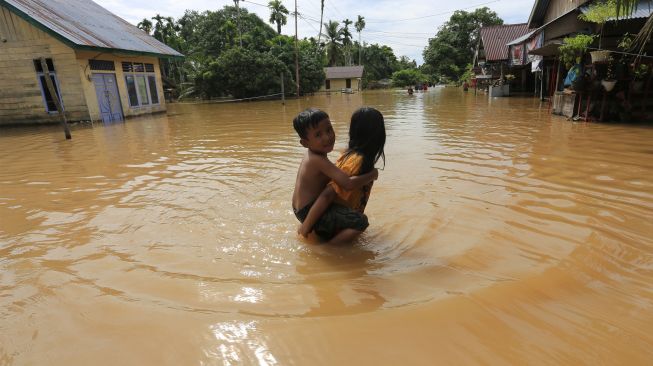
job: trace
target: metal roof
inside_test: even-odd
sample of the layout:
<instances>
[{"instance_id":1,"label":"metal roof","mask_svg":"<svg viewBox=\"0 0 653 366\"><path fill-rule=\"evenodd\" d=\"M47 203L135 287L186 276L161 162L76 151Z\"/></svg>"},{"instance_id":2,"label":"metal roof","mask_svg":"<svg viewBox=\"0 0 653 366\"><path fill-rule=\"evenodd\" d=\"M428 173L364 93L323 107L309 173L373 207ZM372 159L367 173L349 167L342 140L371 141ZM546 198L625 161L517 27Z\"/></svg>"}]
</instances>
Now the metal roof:
<instances>
[{"instance_id":1,"label":"metal roof","mask_svg":"<svg viewBox=\"0 0 653 366\"><path fill-rule=\"evenodd\" d=\"M536 0L531 11L529 18L528 23L527 22L529 28L533 28L542 25L547 10L550 2L550 0Z\"/></svg>"},{"instance_id":2,"label":"metal roof","mask_svg":"<svg viewBox=\"0 0 653 366\"><path fill-rule=\"evenodd\" d=\"M627 15L623 14L619 16L619 19L629 19L648 18L653 12L653 3L649 0L640 0L631 14ZM588 12L592 5L592 3L588 3L580 6L580 10L584 15ZM615 17L608 20L617 20L617 18Z\"/></svg>"},{"instance_id":3,"label":"metal roof","mask_svg":"<svg viewBox=\"0 0 653 366\"><path fill-rule=\"evenodd\" d=\"M530 31L524 35L512 41L507 43L508 46L514 45L522 43L526 41L537 32L537 29Z\"/></svg>"},{"instance_id":4,"label":"metal roof","mask_svg":"<svg viewBox=\"0 0 653 366\"><path fill-rule=\"evenodd\" d=\"M361 78L363 73L364 67L362 66L345 66L341 67L328 67L324 68L325 73L326 75L326 79L331 79L354 78Z\"/></svg>"},{"instance_id":5,"label":"metal roof","mask_svg":"<svg viewBox=\"0 0 653 366\"><path fill-rule=\"evenodd\" d=\"M487 61L507 60L509 57L509 48L507 44L517 38L527 34L529 30L526 23L519 24L502 25L483 27L480 30L481 38Z\"/></svg>"},{"instance_id":6,"label":"metal roof","mask_svg":"<svg viewBox=\"0 0 653 366\"><path fill-rule=\"evenodd\" d=\"M75 49L97 49L109 51L122 51L130 53L153 55L161 57L183 57L183 55L147 34L135 26L122 19L90 0L0 0L0 5L4 6L31 24L46 32Z\"/></svg>"}]
</instances>

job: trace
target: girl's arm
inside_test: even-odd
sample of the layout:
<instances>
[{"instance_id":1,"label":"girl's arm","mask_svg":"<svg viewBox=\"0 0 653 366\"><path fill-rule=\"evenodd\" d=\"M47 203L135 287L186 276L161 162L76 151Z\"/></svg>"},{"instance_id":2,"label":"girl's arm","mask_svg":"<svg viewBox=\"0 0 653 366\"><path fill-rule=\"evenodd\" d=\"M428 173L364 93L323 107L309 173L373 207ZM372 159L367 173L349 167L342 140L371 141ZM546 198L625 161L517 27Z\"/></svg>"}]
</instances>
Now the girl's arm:
<instances>
[{"instance_id":1,"label":"girl's arm","mask_svg":"<svg viewBox=\"0 0 653 366\"><path fill-rule=\"evenodd\" d=\"M298 230L299 234L305 237L311 232L313 227L328 208L336 197L337 195L335 191L329 184L327 186L316 200L310 209L304 221Z\"/></svg>"},{"instance_id":2,"label":"girl's arm","mask_svg":"<svg viewBox=\"0 0 653 366\"><path fill-rule=\"evenodd\" d=\"M374 169L368 173L354 176L350 176L326 158L318 160L318 168L326 175L342 188L346 190L353 190L359 188L368 183L378 178L378 170Z\"/></svg>"}]
</instances>

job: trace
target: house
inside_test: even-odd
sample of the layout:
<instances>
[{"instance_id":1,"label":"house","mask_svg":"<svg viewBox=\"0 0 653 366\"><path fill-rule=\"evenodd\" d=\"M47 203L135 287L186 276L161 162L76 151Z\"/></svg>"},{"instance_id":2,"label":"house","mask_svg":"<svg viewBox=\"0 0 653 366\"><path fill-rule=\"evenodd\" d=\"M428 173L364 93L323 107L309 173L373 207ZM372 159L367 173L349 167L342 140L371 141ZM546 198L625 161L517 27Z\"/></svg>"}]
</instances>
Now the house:
<instances>
[{"instance_id":1,"label":"house","mask_svg":"<svg viewBox=\"0 0 653 366\"><path fill-rule=\"evenodd\" d=\"M515 39L523 36L529 32L528 28L526 23L516 24L500 25L481 27L479 31L479 42L474 59L474 65L476 70L481 71L476 77L477 82L483 80L487 83L492 83L507 74L513 74L517 72L512 69L508 44ZM517 67L522 65L513 65Z\"/></svg>"},{"instance_id":2,"label":"house","mask_svg":"<svg viewBox=\"0 0 653 366\"><path fill-rule=\"evenodd\" d=\"M648 87L642 93L630 89L632 72L627 70L631 61L621 61L621 75L616 75L620 82L613 92L595 88L601 78L605 76L608 65L606 61L597 62L587 57L581 58L582 75L589 75L587 86L573 92L563 91L567 65L563 65L559 60L559 48L567 37L572 37L578 34L587 34L602 35L590 46L589 51L605 50L611 52L618 61L630 57L617 47L625 34L637 34L642 28L646 20L653 11L648 0L640 0L631 14L621 14L619 21L612 17L602 26L579 19L579 15L588 13L595 0L536 0L531 11L528 23L532 33L526 37L512 41L509 47L522 48L534 61L539 57L538 65L542 81L539 87L540 99L552 96L552 112L570 117L581 114L588 120L592 115L601 120L607 118L608 109L617 110L614 105L634 105L636 110L626 111L634 118L651 118L646 116L649 100ZM649 42L644 51L650 55L653 50L653 43ZM647 64L653 64L648 56L643 56L639 62ZM621 92L625 102L615 102L615 96Z\"/></svg>"},{"instance_id":3,"label":"house","mask_svg":"<svg viewBox=\"0 0 653 366\"><path fill-rule=\"evenodd\" d=\"M361 90L362 83L361 83L364 67L362 66L344 66L340 67L327 67L323 69L326 75L325 85L320 90L322 91Z\"/></svg>"},{"instance_id":4,"label":"house","mask_svg":"<svg viewBox=\"0 0 653 366\"><path fill-rule=\"evenodd\" d=\"M68 120L101 120L106 121L121 120L126 117L166 110L159 62L159 58L182 58L181 54L128 23L90 0L0 0L0 85L0 125L34 123L55 123L59 121L56 105L45 82L45 72L39 59L44 58L56 91L60 98Z\"/></svg>"}]
</instances>

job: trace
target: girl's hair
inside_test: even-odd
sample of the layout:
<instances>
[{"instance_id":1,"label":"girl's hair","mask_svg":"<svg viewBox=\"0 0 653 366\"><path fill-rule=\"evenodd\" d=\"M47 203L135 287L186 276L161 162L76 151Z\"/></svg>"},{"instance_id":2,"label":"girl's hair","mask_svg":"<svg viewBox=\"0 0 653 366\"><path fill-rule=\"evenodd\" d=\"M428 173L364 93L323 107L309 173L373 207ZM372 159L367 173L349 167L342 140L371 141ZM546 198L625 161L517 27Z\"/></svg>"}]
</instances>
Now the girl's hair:
<instances>
[{"instance_id":1,"label":"girl's hair","mask_svg":"<svg viewBox=\"0 0 653 366\"><path fill-rule=\"evenodd\" d=\"M385 167L385 161L384 148L386 137L383 115L376 109L369 107L361 107L352 114L349 132L349 144L345 155L356 153L363 155L363 163L359 174L364 174L372 170L377 161L382 158Z\"/></svg>"}]
</instances>

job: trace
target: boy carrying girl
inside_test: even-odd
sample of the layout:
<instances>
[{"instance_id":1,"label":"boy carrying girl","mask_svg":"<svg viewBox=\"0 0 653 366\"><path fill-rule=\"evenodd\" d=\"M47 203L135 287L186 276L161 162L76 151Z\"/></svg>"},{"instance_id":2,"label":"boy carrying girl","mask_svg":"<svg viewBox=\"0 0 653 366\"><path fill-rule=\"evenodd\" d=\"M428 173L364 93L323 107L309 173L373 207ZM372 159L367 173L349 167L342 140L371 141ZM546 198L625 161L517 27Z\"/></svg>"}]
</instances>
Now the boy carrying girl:
<instances>
[{"instance_id":1,"label":"boy carrying girl","mask_svg":"<svg viewBox=\"0 0 653 366\"><path fill-rule=\"evenodd\" d=\"M352 190L360 188L378 178L378 169L373 169L365 174L350 177L328 159L327 154L332 151L335 143L335 133L332 127L328 114L312 107L300 113L293 121L293 126L299 135L301 145L307 148L308 150L299 167L292 200L293 211L300 222L304 222L316 200L325 189L331 180L345 190ZM312 228L317 235L333 244L337 244L351 241L368 227L368 220L364 214L353 209L339 204L331 204ZM299 233L306 236L305 232Z\"/></svg>"}]
</instances>

